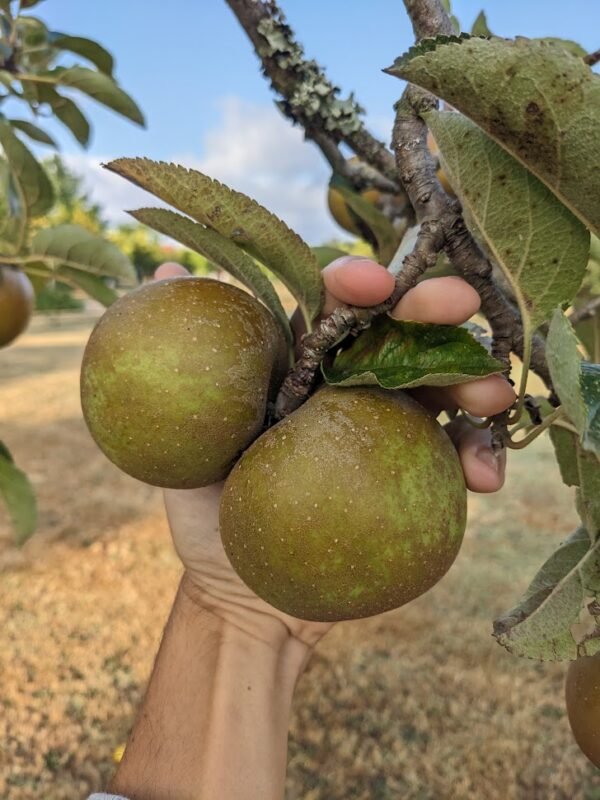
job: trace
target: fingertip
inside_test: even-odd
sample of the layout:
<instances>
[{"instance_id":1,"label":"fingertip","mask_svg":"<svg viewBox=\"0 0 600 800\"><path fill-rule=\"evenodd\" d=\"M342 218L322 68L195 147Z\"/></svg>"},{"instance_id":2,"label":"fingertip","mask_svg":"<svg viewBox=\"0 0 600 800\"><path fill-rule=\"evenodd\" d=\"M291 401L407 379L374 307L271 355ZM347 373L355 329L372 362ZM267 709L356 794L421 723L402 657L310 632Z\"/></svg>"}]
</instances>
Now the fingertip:
<instances>
[{"instance_id":1,"label":"fingertip","mask_svg":"<svg viewBox=\"0 0 600 800\"><path fill-rule=\"evenodd\" d=\"M489 429L483 430L474 427L463 417L459 417L445 427L457 450L463 471L467 488L475 493L492 493L501 489L505 482L506 450L502 450L498 453L494 452L491 445L491 435Z\"/></svg>"},{"instance_id":2,"label":"fingertip","mask_svg":"<svg viewBox=\"0 0 600 800\"><path fill-rule=\"evenodd\" d=\"M473 415L484 417L501 413L510 407L515 402L516 396L513 388L504 376L498 375L491 375L486 377L447 387L447 391L458 406Z\"/></svg>"},{"instance_id":3,"label":"fingertip","mask_svg":"<svg viewBox=\"0 0 600 800\"><path fill-rule=\"evenodd\" d=\"M424 280L406 293L395 307L391 313L394 318L429 323L456 325L461 324L472 317L480 309L480 298L476 290L460 277L455 275Z\"/></svg>"},{"instance_id":4,"label":"fingertip","mask_svg":"<svg viewBox=\"0 0 600 800\"><path fill-rule=\"evenodd\" d=\"M190 272L181 265L175 262L165 262L158 267L155 272L154 275L155 280L161 280L173 277L179 277L190 276Z\"/></svg>"},{"instance_id":5,"label":"fingertip","mask_svg":"<svg viewBox=\"0 0 600 800\"><path fill-rule=\"evenodd\" d=\"M383 266L368 258L357 256L345 256L332 262L322 270L322 274L326 289L335 299L343 303L367 307L383 302L393 291L395 284L394 276Z\"/></svg>"}]
</instances>

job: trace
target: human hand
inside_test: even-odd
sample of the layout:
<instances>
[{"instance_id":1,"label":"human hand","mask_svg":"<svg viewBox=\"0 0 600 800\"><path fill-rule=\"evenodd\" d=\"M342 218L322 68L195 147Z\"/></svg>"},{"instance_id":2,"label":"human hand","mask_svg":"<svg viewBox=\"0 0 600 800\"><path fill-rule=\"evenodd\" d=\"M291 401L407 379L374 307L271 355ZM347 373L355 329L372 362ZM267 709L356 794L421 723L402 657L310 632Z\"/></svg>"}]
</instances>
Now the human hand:
<instances>
[{"instance_id":1,"label":"human hand","mask_svg":"<svg viewBox=\"0 0 600 800\"><path fill-rule=\"evenodd\" d=\"M256 596L241 580L233 570L222 546L219 531L219 507L222 488L220 484L193 490L165 490L165 502L175 548L185 567L183 588L196 603L255 637L268 642L278 642L290 635L310 648L330 629L331 624L299 620L277 610ZM462 324L479 309L479 298L475 290L460 278L446 277L424 281L408 292L390 313L396 318L444 324ZM370 306L384 301L394 289L394 278L385 268L368 259L346 257L331 264L322 272L326 290L324 316L342 304ZM475 416L487 416L502 412L513 403L515 396L511 385L502 376L490 376L451 387L415 390L416 398L436 416L443 410L463 409ZM477 492L492 492L500 488L504 482L505 455L496 456L492 451L489 430L479 430L458 417L446 428L457 449L468 488ZM156 272L156 279L187 275L183 267L175 264L163 264Z\"/></svg>"}]
</instances>

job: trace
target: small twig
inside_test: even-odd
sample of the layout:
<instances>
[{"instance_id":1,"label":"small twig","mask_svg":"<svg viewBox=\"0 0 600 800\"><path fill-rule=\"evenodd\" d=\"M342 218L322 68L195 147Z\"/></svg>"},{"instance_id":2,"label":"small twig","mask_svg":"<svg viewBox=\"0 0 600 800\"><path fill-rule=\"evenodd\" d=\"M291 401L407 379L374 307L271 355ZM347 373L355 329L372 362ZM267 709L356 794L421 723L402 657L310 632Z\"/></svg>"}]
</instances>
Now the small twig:
<instances>
[{"instance_id":1,"label":"small twig","mask_svg":"<svg viewBox=\"0 0 600 800\"><path fill-rule=\"evenodd\" d=\"M595 315L600 309L600 296L597 296L581 307L572 311L568 318L572 326L574 326L583 321Z\"/></svg>"},{"instance_id":2,"label":"small twig","mask_svg":"<svg viewBox=\"0 0 600 800\"><path fill-rule=\"evenodd\" d=\"M593 66L600 61L600 49L586 55L583 59L586 64Z\"/></svg>"},{"instance_id":3,"label":"small twig","mask_svg":"<svg viewBox=\"0 0 600 800\"><path fill-rule=\"evenodd\" d=\"M434 265L443 243L443 234L436 222L423 222L413 251L405 257L402 268L396 277L395 289L387 300L373 307L340 307L320 323L313 332L304 336L301 342L301 355L283 383L275 403L274 416L275 420L282 419L301 405L308 397L315 383L317 372L326 353L338 344L351 333L356 333L369 327L375 317L392 309L405 293L413 287L426 269Z\"/></svg>"},{"instance_id":4,"label":"small twig","mask_svg":"<svg viewBox=\"0 0 600 800\"><path fill-rule=\"evenodd\" d=\"M505 446L511 449L522 449L527 446L552 425L556 423L559 418L564 414L563 408L559 406L538 425L524 437L517 441L514 440L509 437L505 440Z\"/></svg>"}]
</instances>

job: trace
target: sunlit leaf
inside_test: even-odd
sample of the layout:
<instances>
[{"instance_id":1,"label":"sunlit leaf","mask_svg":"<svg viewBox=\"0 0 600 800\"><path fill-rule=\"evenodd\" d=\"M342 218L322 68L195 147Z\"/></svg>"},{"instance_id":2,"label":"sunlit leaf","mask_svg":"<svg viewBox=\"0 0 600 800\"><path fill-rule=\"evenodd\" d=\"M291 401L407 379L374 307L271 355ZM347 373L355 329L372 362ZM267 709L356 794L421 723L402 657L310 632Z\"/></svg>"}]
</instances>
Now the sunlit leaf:
<instances>
[{"instance_id":1,"label":"sunlit leaf","mask_svg":"<svg viewBox=\"0 0 600 800\"><path fill-rule=\"evenodd\" d=\"M0 118L0 145L3 149L8 162L8 165L17 188L21 207L20 211L31 217L43 216L52 206L54 201L54 192L49 179L44 170L28 149L14 133L10 124L4 120Z\"/></svg>"},{"instance_id":2,"label":"sunlit leaf","mask_svg":"<svg viewBox=\"0 0 600 800\"><path fill-rule=\"evenodd\" d=\"M176 165L142 159L118 159L105 166L110 170L123 176L204 225L214 230L248 252L259 260L284 282L296 299L308 324L319 314L323 299L323 289L319 265L307 244L274 215L249 197L231 189L199 172Z\"/></svg>"},{"instance_id":3,"label":"sunlit leaf","mask_svg":"<svg viewBox=\"0 0 600 800\"><path fill-rule=\"evenodd\" d=\"M84 146L88 144L90 133L90 126L88 121L75 102L57 92L53 86L40 83L37 87L40 102L48 103L54 114L69 130L80 144Z\"/></svg>"},{"instance_id":4,"label":"sunlit leaf","mask_svg":"<svg viewBox=\"0 0 600 800\"><path fill-rule=\"evenodd\" d=\"M486 37L490 37L493 35L489 28L485 11L481 10L479 13L472 26L471 33L473 36Z\"/></svg>"},{"instance_id":5,"label":"sunlit leaf","mask_svg":"<svg viewBox=\"0 0 600 800\"><path fill-rule=\"evenodd\" d=\"M562 479L567 486L579 486L580 481L579 472L577 447L578 443L578 436L569 430L554 425L550 427L550 437L553 444Z\"/></svg>"},{"instance_id":6,"label":"sunlit leaf","mask_svg":"<svg viewBox=\"0 0 600 800\"><path fill-rule=\"evenodd\" d=\"M592 545L588 532L581 527L564 543L553 554L541 568L517 606L494 621L494 635L499 643L513 654L548 661L572 660L578 656L595 653L599 644L592 639L586 639L585 633L577 634L572 626L580 620L581 613L590 613L584 606L584 600L597 591L592 576L600 570L600 539Z\"/></svg>"},{"instance_id":7,"label":"sunlit leaf","mask_svg":"<svg viewBox=\"0 0 600 800\"><path fill-rule=\"evenodd\" d=\"M293 338L288 317L271 282L251 258L231 241L215 231L167 209L145 208L129 212L134 218L163 234L171 237L202 255L210 261L228 272L245 285L268 307L278 321L287 340L291 345Z\"/></svg>"},{"instance_id":8,"label":"sunlit leaf","mask_svg":"<svg viewBox=\"0 0 600 800\"><path fill-rule=\"evenodd\" d=\"M319 246L311 248L311 250L321 268L323 268L333 261L343 257L347 257L349 253L334 247L326 246Z\"/></svg>"},{"instance_id":9,"label":"sunlit leaf","mask_svg":"<svg viewBox=\"0 0 600 800\"><path fill-rule=\"evenodd\" d=\"M37 523L37 512L35 495L27 476L14 463L5 446L0 442L0 493L7 507L14 529L17 543L22 544L29 538L34 531Z\"/></svg>"},{"instance_id":10,"label":"sunlit leaf","mask_svg":"<svg viewBox=\"0 0 600 800\"><path fill-rule=\"evenodd\" d=\"M52 46L59 49L68 51L81 56L94 64L102 72L112 76L114 64L112 55L103 47L93 40L84 37L74 36L54 31L49 34L49 41Z\"/></svg>"},{"instance_id":11,"label":"sunlit leaf","mask_svg":"<svg viewBox=\"0 0 600 800\"><path fill-rule=\"evenodd\" d=\"M460 327L393 320L387 314L376 318L370 328L358 336L348 349L340 351L330 366L322 367L327 383L347 386L356 385L377 385L389 389L416 387L421 385L440 386L456 384L502 371L502 364L490 356L485 348L477 342L468 331Z\"/></svg>"},{"instance_id":12,"label":"sunlit leaf","mask_svg":"<svg viewBox=\"0 0 600 800\"><path fill-rule=\"evenodd\" d=\"M440 150L441 162L461 202L468 224L473 227L503 272L518 303L523 319L529 319L532 331L550 317L557 305L571 302L580 287L587 266L590 236L584 225L563 205L549 189L472 122L460 114L435 111L424 115Z\"/></svg>"},{"instance_id":13,"label":"sunlit leaf","mask_svg":"<svg viewBox=\"0 0 600 800\"><path fill-rule=\"evenodd\" d=\"M583 361L578 345L578 341L571 325L561 309L557 309L552 319L547 337L546 356L554 387L563 407L579 434L584 448L600 455L600 365Z\"/></svg>"},{"instance_id":14,"label":"sunlit leaf","mask_svg":"<svg viewBox=\"0 0 600 800\"><path fill-rule=\"evenodd\" d=\"M101 72L82 67L73 67L67 68L57 67L52 70L33 75L19 76L20 82L49 83L59 86L65 86L77 89L102 104L142 126L145 124L143 114L133 99L117 85L111 77Z\"/></svg>"},{"instance_id":15,"label":"sunlit leaf","mask_svg":"<svg viewBox=\"0 0 600 800\"><path fill-rule=\"evenodd\" d=\"M39 261L52 268L66 267L91 273L97 275L115 278L127 284L133 284L136 280L135 270L127 257L112 243L77 225L65 224L40 230L31 241L29 257L31 261Z\"/></svg>"},{"instance_id":16,"label":"sunlit leaf","mask_svg":"<svg viewBox=\"0 0 600 800\"><path fill-rule=\"evenodd\" d=\"M424 40L397 60L388 72L423 87L437 95L468 116L540 179L587 225L598 234L600 230L600 194L597 189L600 181L600 79L581 58L557 42L519 38L515 40L470 38L463 36Z\"/></svg>"},{"instance_id":17,"label":"sunlit leaf","mask_svg":"<svg viewBox=\"0 0 600 800\"><path fill-rule=\"evenodd\" d=\"M26 120L14 119L8 119L9 123L15 128L26 134L32 140L57 148L57 144L53 138L48 133L38 126Z\"/></svg>"}]
</instances>

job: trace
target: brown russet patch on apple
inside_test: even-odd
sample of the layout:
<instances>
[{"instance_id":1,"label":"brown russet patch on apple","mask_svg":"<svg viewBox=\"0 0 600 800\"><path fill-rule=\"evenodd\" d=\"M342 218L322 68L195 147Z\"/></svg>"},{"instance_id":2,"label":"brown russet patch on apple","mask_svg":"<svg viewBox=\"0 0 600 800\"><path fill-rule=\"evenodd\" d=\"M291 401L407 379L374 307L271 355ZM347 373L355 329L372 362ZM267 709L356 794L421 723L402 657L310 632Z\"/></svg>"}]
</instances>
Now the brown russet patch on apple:
<instances>
[{"instance_id":1,"label":"brown russet patch on apple","mask_svg":"<svg viewBox=\"0 0 600 800\"><path fill-rule=\"evenodd\" d=\"M563 487L547 441L510 455L507 487L500 496L470 496L470 524L461 553L447 576L422 598L381 617L338 625L322 642L298 685L291 728L286 800L395 800L402 797L424 800L569 800L592 797L600 791L600 776L580 752L569 731L563 701L564 666L522 660L508 654L491 640L491 619L512 604L542 562L576 524L571 491ZM120 473L94 446L79 411L78 374L83 347L94 320L91 314L35 318L30 328L14 345L0 352L0 434L35 484L40 504L40 529L21 552L12 547L3 507L0 511L0 655L0 797L15 800L78 800L105 786L115 766L111 753L126 739L147 680L181 570L170 543L159 492Z\"/></svg>"}]
</instances>

